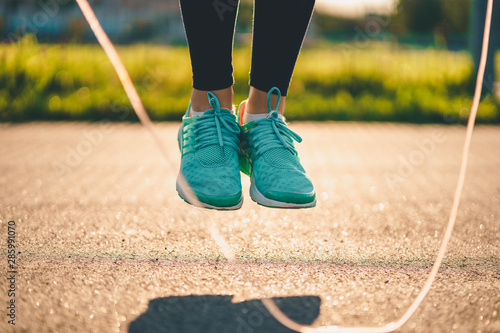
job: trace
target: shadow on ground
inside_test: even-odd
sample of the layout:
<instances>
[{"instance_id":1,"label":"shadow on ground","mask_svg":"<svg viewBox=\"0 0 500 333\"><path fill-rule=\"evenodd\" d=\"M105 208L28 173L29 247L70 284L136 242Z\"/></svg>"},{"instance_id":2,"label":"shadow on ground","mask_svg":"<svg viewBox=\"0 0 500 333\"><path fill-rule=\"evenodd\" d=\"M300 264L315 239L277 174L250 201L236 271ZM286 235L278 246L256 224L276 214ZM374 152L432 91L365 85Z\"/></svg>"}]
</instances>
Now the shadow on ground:
<instances>
[{"instance_id":1,"label":"shadow on ground","mask_svg":"<svg viewBox=\"0 0 500 333\"><path fill-rule=\"evenodd\" d=\"M149 304L147 311L130 323L129 333L169 332L196 333L200 332L209 333L226 333L293 332L278 322L274 318L263 305L260 300L254 300L237 303L232 303L232 296L206 295L196 296L179 296L153 299ZM275 301L282 311L292 319L303 324L310 324L318 317L321 301L319 297L313 296L274 298Z\"/></svg>"}]
</instances>

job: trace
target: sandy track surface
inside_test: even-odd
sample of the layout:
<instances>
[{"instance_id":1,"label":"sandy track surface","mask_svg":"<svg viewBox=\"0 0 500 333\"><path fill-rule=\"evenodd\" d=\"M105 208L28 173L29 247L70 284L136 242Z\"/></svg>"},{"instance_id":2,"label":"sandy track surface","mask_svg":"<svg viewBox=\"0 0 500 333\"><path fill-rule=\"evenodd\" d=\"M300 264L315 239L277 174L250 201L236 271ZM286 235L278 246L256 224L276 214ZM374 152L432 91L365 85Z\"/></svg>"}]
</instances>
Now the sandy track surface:
<instances>
[{"instance_id":1,"label":"sandy track surface","mask_svg":"<svg viewBox=\"0 0 500 333\"><path fill-rule=\"evenodd\" d=\"M298 321L315 325L378 325L397 319L409 306L423 284L433 262L447 222L457 178L465 127L454 126L338 123L297 123L290 126L305 139L298 147L301 158L317 189L318 207L305 210L279 210L257 206L248 196L249 180L242 174L245 202L241 210L233 212L200 211L184 203L176 194L175 183L179 156L176 140L177 124L158 124L158 131L169 147L170 166L164 162L144 129L138 124L33 123L17 125L0 125L0 224L3 239L7 240L8 220L16 221L16 326L9 325L6 306L2 311L1 332L289 332L268 314L257 300L262 297L276 297L283 310ZM437 280L419 310L400 331L404 332L500 332L500 127L479 126L474 134L469 169L457 225ZM242 262L228 264L207 230L204 221L214 221ZM2 304L8 304L9 280L1 278ZM7 272L6 242L2 240L3 272Z\"/></svg>"}]
</instances>

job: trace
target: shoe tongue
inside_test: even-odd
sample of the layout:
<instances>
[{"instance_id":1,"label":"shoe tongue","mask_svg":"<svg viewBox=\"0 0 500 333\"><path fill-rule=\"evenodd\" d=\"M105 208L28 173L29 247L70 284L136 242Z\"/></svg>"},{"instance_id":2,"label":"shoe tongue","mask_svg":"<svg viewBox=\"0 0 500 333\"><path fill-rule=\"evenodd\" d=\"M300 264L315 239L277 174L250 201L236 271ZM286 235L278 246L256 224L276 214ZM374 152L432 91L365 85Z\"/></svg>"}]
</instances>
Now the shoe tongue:
<instances>
[{"instance_id":1,"label":"shoe tongue","mask_svg":"<svg viewBox=\"0 0 500 333\"><path fill-rule=\"evenodd\" d=\"M245 112L243 114L243 124L246 124L250 122L259 120L264 119L268 117L269 113L256 114L252 114ZM284 121L285 121L285 119L283 115L279 114L278 117Z\"/></svg>"},{"instance_id":2,"label":"shoe tongue","mask_svg":"<svg viewBox=\"0 0 500 333\"><path fill-rule=\"evenodd\" d=\"M195 111L191 108L189 112L189 117L203 116L206 113L212 113L212 114L216 111L212 109L211 109L204 111ZM233 115L234 115L234 112L230 110L220 108L221 113L229 113Z\"/></svg>"},{"instance_id":3,"label":"shoe tongue","mask_svg":"<svg viewBox=\"0 0 500 333\"><path fill-rule=\"evenodd\" d=\"M200 149L196 152L196 156L201 163L206 166L216 166L224 164L228 162L232 155L233 150L227 146L222 147L219 145L211 145Z\"/></svg>"},{"instance_id":4,"label":"shoe tongue","mask_svg":"<svg viewBox=\"0 0 500 333\"><path fill-rule=\"evenodd\" d=\"M220 114L221 113L231 114L234 115L234 111L233 110L225 109L226 108L221 108L220 110ZM204 113L212 113L212 114L216 112L215 109L209 109L203 112Z\"/></svg>"},{"instance_id":5,"label":"shoe tongue","mask_svg":"<svg viewBox=\"0 0 500 333\"><path fill-rule=\"evenodd\" d=\"M190 117L201 116L204 114L204 111L200 111L202 112L192 110L192 109L191 107L189 114Z\"/></svg>"}]
</instances>

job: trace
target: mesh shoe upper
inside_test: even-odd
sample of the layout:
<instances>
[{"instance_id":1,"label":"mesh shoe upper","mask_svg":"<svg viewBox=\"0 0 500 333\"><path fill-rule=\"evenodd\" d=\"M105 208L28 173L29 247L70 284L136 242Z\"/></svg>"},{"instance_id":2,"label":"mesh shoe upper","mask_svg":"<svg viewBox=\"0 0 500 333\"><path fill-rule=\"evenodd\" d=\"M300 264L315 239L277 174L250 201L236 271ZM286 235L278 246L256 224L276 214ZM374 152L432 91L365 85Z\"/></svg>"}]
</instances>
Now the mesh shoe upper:
<instances>
[{"instance_id":1,"label":"mesh shoe upper","mask_svg":"<svg viewBox=\"0 0 500 333\"><path fill-rule=\"evenodd\" d=\"M242 137L240 163L240 169L244 172L250 174L259 192L267 198L277 201L295 203L307 203L316 200L313 186L300 162L293 141L301 142L302 140L297 134L290 130L284 120L279 117L277 111L270 108L270 96L274 88L269 92L268 100L269 113L266 118L251 122L242 126ZM240 109L239 117L243 116Z\"/></svg>"},{"instance_id":2,"label":"mesh shoe upper","mask_svg":"<svg viewBox=\"0 0 500 333\"><path fill-rule=\"evenodd\" d=\"M228 110L220 108L219 102L213 93L209 93L209 99L212 109L206 111L202 116L188 117L188 112L183 118L183 123L180 130L179 139L182 155L180 170L191 188L201 202L216 206L229 206L236 205L241 199L241 182L238 164L239 138L240 129L233 114Z\"/></svg>"}]
</instances>

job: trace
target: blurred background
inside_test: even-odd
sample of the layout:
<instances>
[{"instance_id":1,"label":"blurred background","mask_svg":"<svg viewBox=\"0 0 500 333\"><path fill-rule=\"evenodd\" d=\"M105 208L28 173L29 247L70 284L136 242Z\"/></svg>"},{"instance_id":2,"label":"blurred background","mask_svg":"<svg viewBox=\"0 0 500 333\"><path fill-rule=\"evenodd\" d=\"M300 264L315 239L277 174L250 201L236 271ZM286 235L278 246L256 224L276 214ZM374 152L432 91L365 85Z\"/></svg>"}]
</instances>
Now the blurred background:
<instances>
[{"instance_id":1,"label":"blurred background","mask_svg":"<svg viewBox=\"0 0 500 333\"><path fill-rule=\"evenodd\" d=\"M475 74L482 37L486 0L317 0L316 8L290 88L287 118L293 120L388 121L422 123L463 123L468 115L473 93ZM38 120L98 120L137 121L114 71L90 30L74 0L1 0L0 8L0 121L11 122ZM179 120L187 106L191 87L190 61L177 0L89 0L105 30L116 45L153 120ZM252 1L242 0L239 7L234 56L235 74L235 104L245 99L248 92L252 20ZM499 66L494 67L496 47L500 40L497 3L492 35L492 44L478 121L484 123L500 123L499 89L495 82L500 73Z\"/></svg>"}]
</instances>

